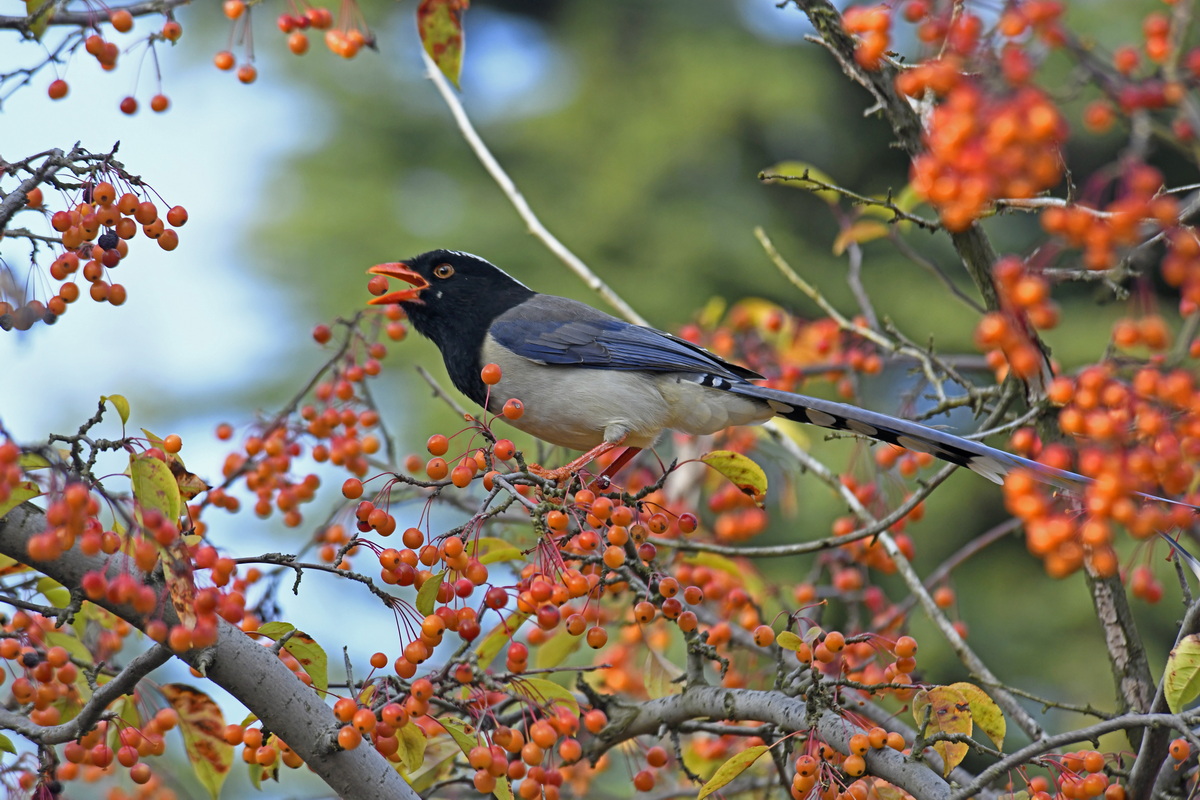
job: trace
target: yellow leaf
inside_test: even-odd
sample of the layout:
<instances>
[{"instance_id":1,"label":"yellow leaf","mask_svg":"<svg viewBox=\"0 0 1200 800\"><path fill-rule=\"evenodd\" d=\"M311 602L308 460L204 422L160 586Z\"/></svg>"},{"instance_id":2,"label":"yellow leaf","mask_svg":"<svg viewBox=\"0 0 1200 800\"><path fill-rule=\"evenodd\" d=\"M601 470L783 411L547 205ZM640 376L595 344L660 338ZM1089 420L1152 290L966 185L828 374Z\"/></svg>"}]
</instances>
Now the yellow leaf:
<instances>
[{"instance_id":1,"label":"yellow leaf","mask_svg":"<svg viewBox=\"0 0 1200 800\"><path fill-rule=\"evenodd\" d=\"M399 753L403 767L408 772L412 772L420 768L423 763L425 751L427 744L427 738L422 728L414 723L409 722L397 732L397 737L400 743Z\"/></svg>"},{"instance_id":2,"label":"yellow leaf","mask_svg":"<svg viewBox=\"0 0 1200 800\"><path fill-rule=\"evenodd\" d=\"M702 800L725 786L744 772L760 757L770 749L764 745L758 745L748 748L736 754L721 765L701 789L696 800Z\"/></svg>"},{"instance_id":3,"label":"yellow leaf","mask_svg":"<svg viewBox=\"0 0 1200 800\"><path fill-rule=\"evenodd\" d=\"M971 735L972 731L971 706L966 697L956 689L942 686L918 692L912 700L912 712L919 728L924 726L927 736L938 733ZM965 757L970 748L966 743L938 741L932 747L943 758L943 776L948 777L951 772Z\"/></svg>"},{"instance_id":4,"label":"yellow leaf","mask_svg":"<svg viewBox=\"0 0 1200 800\"><path fill-rule=\"evenodd\" d=\"M522 551L509 541L496 537L481 537L468 545L468 555L476 557L483 564L487 564L505 561L519 560L523 558Z\"/></svg>"},{"instance_id":5,"label":"yellow leaf","mask_svg":"<svg viewBox=\"0 0 1200 800\"><path fill-rule=\"evenodd\" d=\"M2 518L14 508L29 500L42 494L37 484L29 481L21 481L11 488L7 499L0 503L0 518Z\"/></svg>"},{"instance_id":6,"label":"yellow leaf","mask_svg":"<svg viewBox=\"0 0 1200 800\"><path fill-rule=\"evenodd\" d=\"M539 669L549 669L558 666L571 654L578 650L583 641L583 635L571 635L563 625L548 641L536 649L535 658L535 666Z\"/></svg>"},{"instance_id":7,"label":"yellow leaf","mask_svg":"<svg viewBox=\"0 0 1200 800\"><path fill-rule=\"evenodd\" d=\"M464 44L462 21L462 16L469 4L469 0L421 0L417 10L418 30L425 50L444 75L458 88L461 69Z\"/></svg>"},{"instance_id":8,"label":"yellow leaf","mask_svg":"<svg viewBox=\"0 0 1200 800\"><path fill-rule=\"evenodd\" d=\"M785 630L776 635L776 642L780 647L793 652L797 651L803 642L800 636L790 631Z\"/></svg>"},{"instance_id":9,"label":"yellow leaf","mask_svg":"<svg viewBox=\"0 0 1200 800\"><path fill-rule=\"evenodd\" d=\"M579 702L569 690L549 680L541 678L521 678L512 680L509 685L514 692L525 696L538 706L546 707L560 705L566 707L572 711L573 715L579 715Z\"/></svg>"},{"instance_id":10,"label":"yellow leaf","mask_svg":"<svg viewBox=\"0 0 1200 800\"><path fill-rule=\"evenodd\" d=\"M652 700L680 693L683 687L678 680L684 673L678 666L665 657L655 648L648 648L643 675L643 680L648 695Z\"/></svg>"},{"instance_id":11,"label":"yellow leaf","mask_svg":"<svg viewBox=\"0 0 1200 800\"><path fill-rule=\"evenodd\" d=\"M836 185L835 181L823 171L806 162L798 161L783 161L760 172L759 179L771 183L781 183L810 191L831 205L836 205L840 194L834 190L818 187L803 178L809 178L815 181L831 186Z\"/></svg>"},{"instance_id":12,"label":"yellow leaf","mask_svg":"<svg viewBox=\"0 0 1200 800\"><path fill-rule=\"evenodd\" d=\"M121 419L123 425L127 423L130 415L130 406L128 400L122 395L116 395L102 396L100 401L112 404L114 408L118 413ZM32 2L35 0L28 0Z\"/></svg>"},{"instance_id":13,"label":"yellow leaf","mask_svg":"<svg viewBox=\"0 0 1200 800\"><path fill-rule=\"evenodd\" d=\"M179 727L183 735L186 750L197 779L208 791L214 800L219 797L223 783L228 775L233 759L233 749L223 738L225 723L220 707L206 694L186 684L175 683L161 686L162 694L179 715Z\"/></svg>"},{"instance_id":14,"label":"yellow leaf","mask_svg":"<svg viewBox=\"0 0 1200 800\"><path fill-rule=\"evenodd\" d=\"M749 457L733 451L717 450L701 455L700 460L724 476L761 506L767 492L767 477L761 467Z\"/></svg>"},{"instance_id":15,"label":"yellow leaf","mask_svg":"<svg viewBox=\"0 0 1200 800\"><path fill-rule=\"evenodd\" d=\"M962 693L969 703L973 725L978 727L988 736L998 749L1002 750L1006 731L1006 723L1001 710L992 698L981 688L972 684L964 682L957 682L949 687Z\"/></svg>"},{"instance_id":16,"label":"yellow leaf","mask_svg":"<svg viewBox=\"0 0 1200 800\"><path fill-rule=\"evenodd\" d=\"M882 222L870 220L862 220L854 223L841 231L835 240L832 250L834 255L839 256L843 254L850 244L860 244L877 239L887 237L891 226Z\"/></svg>"},{"instance_id":17,"label":"yellow leaf","mask_svg":"<svg viewBox=\"0 0 1200 800\"><path fill-rule=\"evenodd\" d=\"M741 581L745 589L752 598L758 599L763 597L766 589L760 576L752 566L746 563L740 563L724 556L712 553L693 553L684 558L685 562L692 565L703 566L721 571Z\"/></svg>"},{"instance_id":18,"label":"yellow leaf","mask_svg":"<svg viewBox=\"0 0 1200 800\"><path fill-rule=\"evenodd\" d=\"M514 636L530 615L523 612L515 612L501 622L487 634L476 649L478 663L482 666L488 665L496 658L500 651Z\"/></svg>"},{"instance_id":19,"label":"yellow leaf","mask_svg":"<svg viewBox=\"0 0 1200 800\"><path fill-rule=\"evenodd\" d=\"M284 644L283 648L295 658L312 679L314 688L323 694L328 688L328 658L323 648L304 632L295 632ZM267 622L258 628L257 633L278 642L288 633L296 629L287 622Z\"/></svg>"},{"instance_id":20,"label":"yellow leaf","mask_svg":"<svg viewBox=\"0 0 1200 800\"><path fill-rule=\"evenodd\" d=\"M1164 695L1170 710L1177 714L1200 695L1200 635L1192 634L1183 638L1170 653L1166 666L1164 677Z\"/></svg>"},{"instance_id":21,"label":"yellow leaf","mask_svg":"<svg viewBox=\"0 0 1200 800\"><path fill-rule=\"evenodd\" d=\"M28 19L28 27L34 38L40 40L54 15L57 4L41 0L25 0Z\"/></svg>"}]
</instances>

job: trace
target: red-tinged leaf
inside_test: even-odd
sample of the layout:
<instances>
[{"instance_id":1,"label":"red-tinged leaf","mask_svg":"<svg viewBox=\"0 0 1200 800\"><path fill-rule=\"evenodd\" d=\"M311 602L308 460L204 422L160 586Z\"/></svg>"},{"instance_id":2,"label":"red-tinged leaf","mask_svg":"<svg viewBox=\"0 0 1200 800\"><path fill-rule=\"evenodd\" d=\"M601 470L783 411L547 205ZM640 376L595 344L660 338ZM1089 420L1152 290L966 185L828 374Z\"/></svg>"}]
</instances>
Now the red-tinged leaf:
<instances>
[{"instance_id":1,"label":"red-tinged leaf","mask_svg":"<svg viewBox=\"0 0 1200 800\"><path fill-rule=\"evenodd\" d=\"M953 683L950 687L962 693L969 703L973 725L980 728L992 741L999 750L1003 750L1003 744L1006 733L1006 721L1000 708L990 696L982 689L976 685L964 682Z\"/></svg>"},{"instance_id":2,"label":"red-tinged leaf","mask_svg":"<svg viewBox=\"0 0 1200 800\"><path fill-rule=\"evenodd\" d=\"M960 691L949 687L942 686L918 692L912 700L912 711L918 727L924 727L927 735L938 733L971 735L973 729L970 702ZM964 759L970 749L966 743L939 741L932 746L943 760L943 776L948 777L953 769Z\"/></svg>"},{"instance_id":3,"label":"red-tinged leaf","mask_svg":"<svg viewBox=\"0 0 1200 800\"><path fill-rule=\"evenodd\" d=\"M292 655L313 681L313 687L323 694L328 689L328 657L323 648L304 632L298 631L291 635L283 645L283 649ZM287 622L275 621L266 623L259 627L255 632L276 642L296 629Z\"/></svg>"},{"instance_id":4,"label":"red-tinged leaf","mask_svg":"<svg viewBox=\"0 0 1200 800\"><path fill-rule=\"evenodd\" d=\"M841 231L833 244L832 251L835 256L841 256L851 244L862 244L877 239L887 237L890 231L890 226L882 222L870 220L865 220L854 223Z\"/></svg>"},{"instance_id":5,"label":"red-tinged leaf","mask_svg":"<svg viewBox=\"0 0 1200 800\"><path fill-rule=\"evenodd\" d=\"M1170 654L1166 666L1164 678L1164 695L1170 710L1177 714L1196 699L1200 694L1200 636L1192 634L1183 638Z\"/></svg>"},{"instance_id":6,"label":"red-tinged leaf","mask_svg":"<svg viewBox=\"0 0 1200 800\"><path fill-rule=\"evenodd\" d=\"M724 476L761 506L767 491L767 476L759 465L747 456L733 451L717 450L701 455L700 460Z\"/></svg>"},{"instance_id":7,"label":"red-tinged leaf","mask_svg":"<svg viewBox=\"0 0 1200 800\"><path fill-rule=\"evenodd\" d=\"M180 619L181 623L188 627L194 627L197 620L194 608L196 593L192 564L185 543L178 538L167 546L160 549L160 561L162 565L172 605Z\"/></svg>"},{"instance_id":8,"label":"red-tinged leaf","mask_svg":"<svg viewBox=\"0 0 1200 800\"><path fill-rule=\"evenodd\" d=\"M130 455L130 474L134 496L142 508L152 508L162 513L165 518L173 523L179 518L182 502L178 485L167 463L144 453L135 453Z\"/></svg>"},{"instance_id":9,"label":"red-tinged leaf","mask_svg":"<svg viewBox=\"0 0 1200 800\"><path fill-rule=\"evenodd\" d=\"M29 500L42 494L39 488L35 483L27 481L23 481L10 488L7 499L0 503L0 518L2 518L14 508Z\"/></svg>"},{"instance_id":10,"label":"red-tinged leaf","mask_svg":"<svg viewBox=\"0 0 1200 800\"><path fill-rule=\"evenodd\" d=\"M464 44L464 35L462 25L462 16L469 4L469 0L421 0L417 10L418 29L425 50L441 71L458 88Z\"/></svg>"},{"instance_id":11,"label":"red-tinged leaf","mask_svg":"<svg viewBox=\"0 0 1200 800\"><path fill-rule=\"evenodd\" d=\"M743 773L760 757L770 749L764 745L757 745L748 748L736 754L721 765L702 788L697 796L697 800L702 800L725 786Z\"/></svg>"},{"instance_id":12,"label":"red-tinged leaf","mask_svg":"<svg viewBox=\"0 0 1200 800\"><path fill-rule=\"evenodd\" d=\"M176 683L163 685L160 690L179 716L179 727L183 735L188 756L198 780L214 800L219 797L222 786L229 773L233 758L233 747L226 743L223 737L225 722L219 706L206 694L188 685Z\"/></svg>"}]
</instances>

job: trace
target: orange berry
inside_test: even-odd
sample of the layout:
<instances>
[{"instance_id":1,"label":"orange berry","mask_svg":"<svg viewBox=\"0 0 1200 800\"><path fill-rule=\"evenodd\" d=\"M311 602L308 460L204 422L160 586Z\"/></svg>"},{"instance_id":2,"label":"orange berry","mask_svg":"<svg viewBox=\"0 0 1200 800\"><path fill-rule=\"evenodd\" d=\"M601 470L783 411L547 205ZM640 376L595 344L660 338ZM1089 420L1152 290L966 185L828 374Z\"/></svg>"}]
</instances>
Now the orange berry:
<instances>
[{"instance_id":1,"label":"orange berry","mask_svg":"<svg viewBox=\"0 0 1200 800\"><path fill-rule=\"evenodd\" d=\"M118 9L111 12L109 16L109 20L115 30L124 33L132 29L133 25L133 15L126 9Z\"/></svg>"},{"instance_id":2,"label":"orange berry","mask_svg":"<svg viewBox=\"0 0 1200 800\"><path fill-rule=\"evenodd\" d=\"M340 729L337 738L339 746L345 750L351 750L357 747L362 741L362 734L358 729L351 725L346 725Z\"/></svg>"},{"instance_id":3,"label":"orange berry","mask_svg":"<svg viewBox=\"0 0 1200 800\"><path fill-rule=\"evenodd\" d=\"M235 57L231 51L219 51L214 57L214 64L219 70L226 71L233 69L236 62Z\"/></svg>"},{"instance_id":4,"label":"orange berry","mask_svg":"<svg viewBox=\"0 0 1200 800\"><path fill-rule=\"evenodd\" d=\"M47 91L48 96L53 100L59 100L68 95L69 87L66 81L62 79L56 79L49 84Z\"/></svg>"},{"instance_id":5,"label":"orange berry","mask_svg":"<svg viewBox=\"0 0 1200 800\"><path fill-rule=\"evenodd\" d=\"M497 364L489 363L482 368L481 373L481 378L484 383L489 386L497 384L502 379L502 373L501 369Z\"/></svg>"},{"instance_id":6,"label":"orange berry","mask_svg":"<svg viewBox=\"0 0 1200 800\"><path fill-rule=\"evenodd\" d=\"M257 69L253 64L245 63L238 67L236 75L238 80L244 84L249 84L254 82L257 77Z\"/></svg>"}]
</instances>

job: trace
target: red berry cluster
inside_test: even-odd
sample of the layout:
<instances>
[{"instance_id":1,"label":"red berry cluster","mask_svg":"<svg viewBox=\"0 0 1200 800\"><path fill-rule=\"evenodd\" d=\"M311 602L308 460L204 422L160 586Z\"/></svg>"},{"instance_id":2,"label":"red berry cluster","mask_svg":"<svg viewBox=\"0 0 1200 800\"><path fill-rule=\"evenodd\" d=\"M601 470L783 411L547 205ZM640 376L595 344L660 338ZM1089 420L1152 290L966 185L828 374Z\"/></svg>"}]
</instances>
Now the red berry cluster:
<instances>
[{"instance_id":1,"label":"red berry cluster","mask_svg":"<svg viewBox=\"0 0 1200 800\"><path fill-rule=\"evenodd\" d=\"M937 208L943 224L952 231L962 231L983 214L992 201L1002 198L1028 198L1059 183L1062 172L1060 148L1067 135L1067 126L1055 105L1040 89L1025 86L1008 95L994 95L985 91L978 81L962 78L949 90L930 115L924 138L927 150L912 161L912 184L917 193Z\"/></svg>"},{"instance_id":2,"label":"red berry cluster","mask_svg":"<svg viewBox=\"0 0 1200 800\"><path fill-rule=\"evenodd\" d=\"M310 47L309 30L324 31L324 41L330 51L346 59L354 58L363 47L374 47L374 39L355 0L343 0L336 22L333 13L327 8L320 6L310 6L303 0L305 8L299 8L294 0L289 0L289 11L277 17L277 27L287 38L287 46L290 52L298 56L306 54ZM236 74L241 83L252 83L257 77L250 32L252 4L242 0L225 0L222 11L235 24L231 40L235 37L246 43L245 54ZM237 58L230 49L219 51L214 57L214 64L220 70L231 71L237 63Z\"/></svg>"},{"instance_id":3,"label":"red berry cluster","mask_svg":"<svg viewBox=\"0 0 1200 800\"><path fill-rule=\"evenodd\" d=\"M1002 310L986 313L977 325L975 334L977 343L987 354L989 364L1001 381L1011 371L1020 378L1028 380L1040 374L1045 365L1045 359L1031 337L1031 329L1050 329L1057 325L1059 315L1058 306L1051 300L1049 284L1043 275L1021 259L1013 256L1007 256L997 261L993 268L993 275Z\"/></svg>"},{"instance_id":4,"label":"red berry cluster","mask_svg":"<svg viewBox=\"0 0 1200 800\"><path fill-rule=\"evenodd\" d=\"M1142 164L1128 166L1116 189L1116 199L1098 208L1079 204L1048 207L1041 215L1042 226L1045 231L1066 241L1069 245L1083 250L1083 262L1088 269L1099 270L1113 267L1124 250L1142 242L1148 230L1159 228L1169 229L1178 223L1178 202L1174 197L1160 194L1163 187L1163 177L1157 169Z\"/></svg>"},{"instance_id":5,"label":"red berry cluster","mask_svg":"<svg viewBox=\"0 0 1200 800\"><path fill-rule=\"evenodd\" d=\"M40 319L53 321L81 296L80 284L73 276L78 272L89 285L89 294L94 301L122 305L128 296L125 285L110 281L110 271L117 268L129 252L130 241L140 233L156 242L161 249L171 251L178 247L179 237L176 229L186 223L188 215L183 206L174 206L161 215L158 206L150 199L142 199L131 189L119 196L112 182L103 180L87 186L83 199L68 209L55 212L50 216L50 226L60 237L65 251L58 255L49 268L50 278L61 282L57 292L46 301L31 299L15 309L8 301L0 301L0 315L12 315L13 327L23 331ZM44 204L42 189L36 188L27 193L27 207L40 210Z\"/></svg>"},{"instance_id":6,"label":"red berry cluster","mask_svg":"<svg viewBox=\"0 0 1200 800\"><path fill-rule=\"evenodd\" d=\"M1185 370L1164 371L1151 365L1140 368L1131 378L1121 378L1113 365L1105 364L1086 368L1077 377L1057 377L1049 388L1048 397L1061 407L1058 424L1065 433L1079 438L1083 444L1075 460L1063 444L1042 447L1031 434L1024 434L1026 452L1051 466L1076 471L1095 481L1083 489L1085 518L1059 508L1040 484L1027 474L1012 474L1004 484L1008 510L1025 522L1027 546L1033 554L1043 559L1048 573L1061 577L1078 569L1086 560L1099 575L1115 575L1119 564L1112 548L1115 526L1121 526L1139 540L1175 526L1189 524L1191 509L1179 506L1160 507L1135 495L1137 491L1178 496L1190 491L1200 446L1193 423L1181 412L1194 406L1199 395L1193 377Z\"/></svg>"}]
</instances>

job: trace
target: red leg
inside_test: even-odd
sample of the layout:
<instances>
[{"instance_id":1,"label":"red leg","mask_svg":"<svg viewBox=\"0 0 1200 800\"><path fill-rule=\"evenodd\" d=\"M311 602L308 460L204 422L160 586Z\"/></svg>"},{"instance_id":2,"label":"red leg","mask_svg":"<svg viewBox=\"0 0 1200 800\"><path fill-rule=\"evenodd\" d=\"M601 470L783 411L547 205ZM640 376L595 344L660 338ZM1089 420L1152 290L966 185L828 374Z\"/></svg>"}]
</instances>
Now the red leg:
<instances>
[{"instance_id":1,"label":"red leg","mask_svg":"<svg viewBox=\"0 0 1200 800\"><path fill-rule=\"evenodd\" d=\"M607 467L596 477L595 481L603 481L608 482L636 456L641 450L641 448L628 447Z\"/></svg>"},{"instance_id":2,"label":"red leg","mask_svg":"<svg viewBox=\"0 0 1200 800\"><path fill-rule=\"evenodd\" d=\"M593 460L619 446L621 441L616 442L604 442L585 453L564 466L551 470L547 470L536 464L529 465L530 471L541 477L561 483L573 475ZM623 465L624 454L617 459Z\"/></svg>"}]
</instances>

